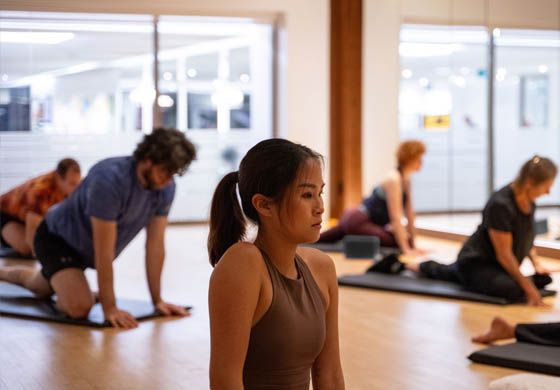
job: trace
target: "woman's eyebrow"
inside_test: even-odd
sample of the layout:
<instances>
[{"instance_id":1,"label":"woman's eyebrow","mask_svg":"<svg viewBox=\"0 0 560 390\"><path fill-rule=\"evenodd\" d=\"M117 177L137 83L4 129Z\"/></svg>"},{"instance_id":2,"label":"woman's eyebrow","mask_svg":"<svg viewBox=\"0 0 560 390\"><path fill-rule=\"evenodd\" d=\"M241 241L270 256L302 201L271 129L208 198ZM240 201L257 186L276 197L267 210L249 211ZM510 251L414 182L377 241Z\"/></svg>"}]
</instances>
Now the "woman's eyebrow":
<instances>
[{"instance_id":1,"label":"woman's eyebrow","mask_svg":"<svg viewBox=\"0 0 560 390\"><path fill-rule=\"evenodd\" d=\"M316 188L318 187L314 184L310 183L303 183L299 185L298 184L298 188L303 187L307 187ZM322 189L325 185L325 184L324 182L321 186Z\"/></svg>"}]
</instances>

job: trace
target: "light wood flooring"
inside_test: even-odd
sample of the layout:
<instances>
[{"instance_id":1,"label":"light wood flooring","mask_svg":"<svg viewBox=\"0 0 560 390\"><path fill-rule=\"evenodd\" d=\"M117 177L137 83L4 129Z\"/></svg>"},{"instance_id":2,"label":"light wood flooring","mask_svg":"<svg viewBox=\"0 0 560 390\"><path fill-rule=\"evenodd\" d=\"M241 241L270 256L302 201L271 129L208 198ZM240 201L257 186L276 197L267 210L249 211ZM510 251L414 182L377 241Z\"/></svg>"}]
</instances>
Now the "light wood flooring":
<instances>
[{"instance_id":1,"label":"light wood flooring","mask_svg":"<svg viewBox=\"0 0 560 390\"><path fill-rule=\"evenodd\" d=\"M208 280L212 269L207 261L206 250L207 226L190 226L171 226L167 233L167 259L163 276L163 297L173 302L194 306L191 317L180 319L161 319L142 322L137 329L126 331L111 329L100 330L82 327L4 317L0 318L0 389L208 389L209 336L207 301ZM560 304L553 298L547 300L555 305L545 309L516 305L507 307L368 290L340 287L340 327L341 355L347 389L431 389L485 389L490 381L519 371L469 363L466 356L482 346L471 343L469 338L486 328L493 316L499 314L512 321L560 321ZM144 235L139 235L115 262L116 291L119 296L140 299L150 299L145 279L143 252ZM419 241L423 247L434 250L432 258L453 260L460 244L441 240L424 238ZM340 255L333 255L339 274L364 272L370 261L346 260ZM35 264L31 261L0 260L0 264ZM88 271L88 277L95 289L95 274ZM560 289L559 274L555 279L555 288Z\"/></svg>"}]
</instances>

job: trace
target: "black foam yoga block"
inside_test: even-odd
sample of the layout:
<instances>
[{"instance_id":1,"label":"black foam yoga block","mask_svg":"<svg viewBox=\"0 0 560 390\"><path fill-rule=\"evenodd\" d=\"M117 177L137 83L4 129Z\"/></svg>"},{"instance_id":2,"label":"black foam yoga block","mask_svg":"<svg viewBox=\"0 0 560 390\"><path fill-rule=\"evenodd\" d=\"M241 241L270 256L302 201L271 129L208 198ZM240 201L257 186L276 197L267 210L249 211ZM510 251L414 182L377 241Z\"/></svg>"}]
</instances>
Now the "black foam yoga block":
<instances>
[{"instance_id":1,"label":"black foam yoga block","mask_svg":"<svg viewBox=\"0 0 560 390\"><path fill-rule=\"evenodd\" d=\"M401 274L397 275L392 275L372 272L370 273L351 275L344 275L338 278L339 285L346 286L405 293L420 295L434 296L446 298L465 300L502 305L518 303L522 301L509 301L504 298L489 296L468 291L458 284L444 281L414 277ZM542 296L553 296L557 292L548 290L540 290Z\"/></svg>"},{"instance_id":2,"label":"black foam yoga block","mask_svg":"<svg viewBox=\"0 0 560 390\"><path fill-rule=\"evenodd\" d=\"M534 228L535 232L536 235L540 235L547 234L549 230L548 229L548 223L547 219L542 219L544 220L535 220Z\"/></svg>"},{"instance_id":3,"label":"black foam yoga block","mask_svg":"<svg viewBox=\"0 0 560 390\"><path fill-rule=\"evenodd\" d=\"M0 314L4 315L33 320L40 320L93 327L100 328L107 327L111 327L111 324L105 321L103 311L100 303L95 304L88 315L87 319L73 319L56 309L54 301L47 299L37 299L31 292L18 286L7 283L0 282ZM159 312L155 311L151 302L126 299L117 299L117 305L120 309L128 311L138 320L142 320L154 318L162 316ZM186 307L186 309L191 309L191 307Z\"/></svg>"},{"instance_id":4,"label":"black foam yoga block","mask_svg":"<svg viewBox=\"0 0 560 390\"><path fill-rule=\"evenodd\" d=\"M473 362L510 368L560 376L560 347L540 345L520 342L499 346L494 346L474 352L468 358Z\"/></svg>"},{"instance_id":5,"label":"black foam yoga block","mask_svg":"<svg viewBox=\"0 0 560 390\"><path fill-rule=\"evenodd\" d=\"M379 238L374 236L356 235L348 235L342 240L343 244L343 250L346 258L353 259L372 259L375 255L379 253L380 247L380 242Z\"/></svg>"}]
</instances>

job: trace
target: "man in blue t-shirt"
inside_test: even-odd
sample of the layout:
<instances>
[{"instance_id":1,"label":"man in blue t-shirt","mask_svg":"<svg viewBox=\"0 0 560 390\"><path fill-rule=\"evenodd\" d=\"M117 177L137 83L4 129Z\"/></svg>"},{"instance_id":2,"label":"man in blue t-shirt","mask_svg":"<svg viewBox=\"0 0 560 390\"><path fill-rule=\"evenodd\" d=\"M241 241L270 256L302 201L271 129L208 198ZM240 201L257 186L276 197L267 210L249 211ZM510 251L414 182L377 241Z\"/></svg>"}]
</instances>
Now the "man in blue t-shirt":
<instances>
[{"instance_id":1,"label":"man in blue t-shirt","mask_svg":"<svg viewBox=\"0 0 560 390\"><path fill-rule=\"evenodd\" d=\"M42 267L39 271L30 267L0 267L0 280L11 282L29 289L39 296L57 295L57 307L75 319L87 316L95 300L84 274L86 268L97 269L99 296L106 320L116 327L130 328L138 326L136 320L130 313L118 309L114 295L112 262L136 235L146 226L146 265L148 284L155 309L166 315L174 314L183 315L188 314L184 308L165 302L160 295L160 280L164 259L164 235L167 222L167 216L175 194L174 174L183 174L196 156L195 148L179 130L160 128L145 136L131 156L105 159L93 166L86 177L70 197L49 210L44 220L38 227L34 242L35 253Z\"/></svg>"}]
</instances>

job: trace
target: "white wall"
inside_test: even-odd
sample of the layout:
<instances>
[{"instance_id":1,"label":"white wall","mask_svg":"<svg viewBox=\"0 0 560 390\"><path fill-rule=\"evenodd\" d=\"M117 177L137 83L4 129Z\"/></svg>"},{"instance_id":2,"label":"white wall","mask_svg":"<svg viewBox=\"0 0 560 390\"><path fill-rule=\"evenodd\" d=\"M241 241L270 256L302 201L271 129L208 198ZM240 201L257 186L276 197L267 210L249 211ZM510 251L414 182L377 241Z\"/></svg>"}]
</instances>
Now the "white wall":
<instances>
[{"instance_id":1,"label":"white wall","mask_svg":"<svg viewBox=\"0 0 560 390\"><path fill-rule=\"evenodd\" d=\"M394 152L399 141L398 118L398 95L400 76L400 70L398 49L399 39L399 31L401 23L411 23L457 25L473 25L508 28L560 29L560 0L541 0L535 1L517 0L364 0L363 27L363 72L364 79L362 101L363 144L362 149L364 163L362 172L363 178L363 193L367 195L387 170L395 165Z\"/></svg>"},{"instance_id":2,"label":"white wall","mask_svg":"<svg viewBox=\"0 0 560 390\"><path fill-rule=\"evenodd\" d=\"M399 140L398 121L398 89L400 77L400 70L398 48L399 43L400 17L399 0L364 0L363 17L363 50L362 69L363 75L362 102L362 190L364 194L369 193L385 172L396 165L394 153Z\"/></svg>"}]
</instances>

